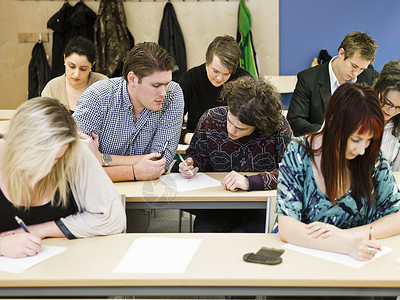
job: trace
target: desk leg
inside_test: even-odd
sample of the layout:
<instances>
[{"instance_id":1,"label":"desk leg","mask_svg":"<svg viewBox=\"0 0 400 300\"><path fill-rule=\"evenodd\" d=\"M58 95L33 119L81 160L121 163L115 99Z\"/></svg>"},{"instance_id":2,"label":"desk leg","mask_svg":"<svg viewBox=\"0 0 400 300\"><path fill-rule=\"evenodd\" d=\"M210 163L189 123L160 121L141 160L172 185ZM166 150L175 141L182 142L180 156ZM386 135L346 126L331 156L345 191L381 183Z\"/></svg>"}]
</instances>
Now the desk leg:
<instances>
[{"instance_id":1,"label":"desk leg","mask_svg":"<svg viewBox=\"0 0 400 300\"><path fill-rule=\"evenodd\" d=\"M266 214L266 233L270 233L270 221L271 205L271 197L267 197L267 201Z\"/></svg>"}]
</instances>

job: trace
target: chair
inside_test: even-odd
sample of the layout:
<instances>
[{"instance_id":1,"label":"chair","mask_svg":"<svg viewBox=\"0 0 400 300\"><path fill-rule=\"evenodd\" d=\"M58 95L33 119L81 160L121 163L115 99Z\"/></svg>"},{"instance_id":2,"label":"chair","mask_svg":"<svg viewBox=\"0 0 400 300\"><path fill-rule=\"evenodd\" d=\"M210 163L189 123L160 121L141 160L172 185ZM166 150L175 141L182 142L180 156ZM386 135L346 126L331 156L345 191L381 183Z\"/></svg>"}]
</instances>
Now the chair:
<instances>
[{"instance_id":1,"label":"chair","mask_svg":"<svg viewBox=\"0 0 400 300\"><path fill-rule=\"evenodd\" d=\"M184 210L180 209L179 210L179 215L178 232L181 233L182 231L182 222ZM187 212L189 215L189 232L193 232L193 215L191 213Z\"/></svg>"},{"instance_id":2,"label":"chair","mask_svg":"<svg viewBox=\"0 0 400 300\"><path fill-rule=\"evenodd\" d=\"M126 196L125 194L121 194L121 201L124 209L126 212ZM126 233L126 228L125 231L122 233Z\"/></svg>"},{"instance_id":3,"label":"chair","mask_svg":"<svg viewBox=\"0 0 400 300\"><path fill-rule=\"evenodd\" d=\"M290 100L290 95L284 95L287 94L293 93L293 92L297 83L297 76L293 75L289 76L279 76L268 75L264 76L264 80L266 80L273 84L277 89L278 91L282 96L282 102L286 110L288 108ZM283 111L283 113L286 118L287 111Z\"/></svg>"},{"instance_id":4,"label":"chair","mask_svg":"<svg viewBox=\"0 0 400 300\"><path fill-rule=\"evenodd\" d=\"M273 84L277 89L279 93L283 94L286 93L293 93L294 90L297 82L297 76L293 75L287 76L279 76L267 75L263 78Z\"/></svg>"}]
</instances>

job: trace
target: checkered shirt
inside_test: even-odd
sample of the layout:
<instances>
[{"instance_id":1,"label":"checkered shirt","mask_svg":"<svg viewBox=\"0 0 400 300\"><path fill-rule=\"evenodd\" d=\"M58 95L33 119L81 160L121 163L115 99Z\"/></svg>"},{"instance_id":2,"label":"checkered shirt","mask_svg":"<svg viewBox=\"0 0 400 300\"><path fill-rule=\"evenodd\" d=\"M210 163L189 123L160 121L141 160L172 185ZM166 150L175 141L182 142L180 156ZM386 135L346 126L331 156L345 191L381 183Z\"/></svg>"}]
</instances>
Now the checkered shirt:
<instances>
[{"instance_id":1,"label":"checkered shirt","mask_svg":"<svg viewBox=\"0 0 400 300\"><path fill-rule=\"evenodd\" d=\"M137 122L135 116L132 110L133 106L129 99L126 81L121 77L99 81L93 84L80 96L73 116L76 120L80 131L90 136L92 131L99 136L99 152L117 155L140 155L152 153L161 153L166 141L169 140L169 145L165 154L167 162L166 169L174 158L179 139L182 124L184 105L183 94L179 84L172 82L169 83L166 95L163 102L162 107L159 111L151 111L145 108L139 116Z\"/></svg>"}]
</instances>

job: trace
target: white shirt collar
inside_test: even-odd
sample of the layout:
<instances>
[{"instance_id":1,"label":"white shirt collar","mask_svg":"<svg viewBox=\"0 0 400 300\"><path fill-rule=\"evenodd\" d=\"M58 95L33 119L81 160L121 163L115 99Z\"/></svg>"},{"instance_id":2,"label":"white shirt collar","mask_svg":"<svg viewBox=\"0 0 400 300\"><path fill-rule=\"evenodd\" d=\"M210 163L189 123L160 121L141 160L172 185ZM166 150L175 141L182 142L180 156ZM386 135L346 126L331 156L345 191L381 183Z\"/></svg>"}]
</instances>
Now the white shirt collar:
<instances>
[{"instance_id":1,"label":"white shirt collar","mask_svg":"<svg viewBox=\"0 0 400 300\"><path fill-rule=\"evenodd\" d=\"M332 62L339 56L334 56L330 61L328 66L330 81L331 93L332 95L335 91L340 85L338 80L333 71L332 66ZM355 83L357 80L357 76L346 82L352 83Z\"/></svg>"}]
</instances>

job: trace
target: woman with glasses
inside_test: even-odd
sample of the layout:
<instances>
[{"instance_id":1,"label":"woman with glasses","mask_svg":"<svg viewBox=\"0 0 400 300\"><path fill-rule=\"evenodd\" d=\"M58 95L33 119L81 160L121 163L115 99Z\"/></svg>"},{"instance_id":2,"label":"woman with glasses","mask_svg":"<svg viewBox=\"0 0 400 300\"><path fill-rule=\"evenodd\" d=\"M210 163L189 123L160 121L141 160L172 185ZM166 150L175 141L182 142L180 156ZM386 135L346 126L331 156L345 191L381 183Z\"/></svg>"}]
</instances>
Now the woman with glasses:
<instances>
[{"instance_id":1,"label":"woman with glasses","mask_svg":"<svg viewBox=\"0 0 400 300\"><path fill-rule=\"evenodd\" d=\"M399 142L400 134L400 60L395 60L387 63L382 69L381 74L374 85L374 90L378 95L381 102L381 105L384 116L385 125L382 140L381 149L389 163L393 171L400 171L400 140Z\"/></svg>"}]
</instances>

